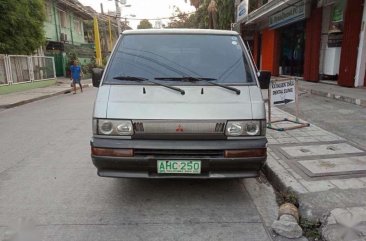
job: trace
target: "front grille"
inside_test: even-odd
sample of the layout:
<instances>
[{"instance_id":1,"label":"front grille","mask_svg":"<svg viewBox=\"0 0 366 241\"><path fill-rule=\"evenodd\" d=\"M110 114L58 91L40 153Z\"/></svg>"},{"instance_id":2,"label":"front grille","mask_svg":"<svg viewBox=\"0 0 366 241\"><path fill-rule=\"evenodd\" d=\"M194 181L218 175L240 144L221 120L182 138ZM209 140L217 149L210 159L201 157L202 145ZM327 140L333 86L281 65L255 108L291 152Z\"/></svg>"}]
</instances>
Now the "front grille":
<instances>
[{"instance_id":1,"label":"front grille","mask_svg":"<svg viewBox=\"0 0 366 241\"><path fill-rule=\"evenodd\" d=\"M179 121L181 120L133 120L133 126L134 130L137 135L142 134L222 134L224 133L226 121L205 120L203 121L185 120Z\"/></svg>"},{"instance_id":2,"label":"front grille","mask_svg":"<svg viewBox=\"0 0 366 241\"><path fill-rule=\"evenodd\" d=\"M152 149L135 149L134 151L134 155L137 156L148 156L169 157L223 157L224 153L223 151L219 150L174 150L158 149L160 150Z\"/></svg>"}]
</instances>

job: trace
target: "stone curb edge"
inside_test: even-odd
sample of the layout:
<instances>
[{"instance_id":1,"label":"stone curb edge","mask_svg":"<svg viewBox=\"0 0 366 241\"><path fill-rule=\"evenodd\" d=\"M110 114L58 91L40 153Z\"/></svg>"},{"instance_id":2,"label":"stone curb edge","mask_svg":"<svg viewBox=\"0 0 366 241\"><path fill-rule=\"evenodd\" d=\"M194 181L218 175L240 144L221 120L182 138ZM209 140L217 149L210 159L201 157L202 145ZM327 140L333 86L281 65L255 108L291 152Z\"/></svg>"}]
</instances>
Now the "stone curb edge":
<instances>
[{"instance_id":1,"label":"stone curb edge","mask_svg":"<svg viewBox=\"0 0 366 241\"><path fill-rule=\"evenodd\" d=\"M262 169L263 174L265 175L268 181L269 181L276 191L284 192L287 191L291 191L297 194L299 193L295 192L291 187L287 187L286 185L271 167L267 164L266 163Z\"/></svg>"},{"instance_id":2,"label":"stone curb edge","mask_svg":"<svg viewBox=\"0 0 366 241\"><path fill-rule=\"evenodd\" d=\"M345 96L340 95L329 92L322 91L309 88L299 87L300 90L309 92L312 94L316 95L333 99L348 103L354 104L357 105L364 107L366 107L366 99L359 99L351 97Z\"/></svg>"},{"instance_id":3,"label":"stone curb edge","mask_svg":"<svg viewBox=\"0 0 366 241\"><path fill-rule=\"evenodd\" d=\"M0 109L8 109L23 105L33 102L45 99L59 95L64 94L65 94L68 92L72 91L72 88L71 88L64 90L60 91L50 94L46 94L46 95L33 98L17 102L12 104L4 105L0 105ZM93 87L92 86L92 84L82 84L83 88Z\"/></svg>"}]
</instances>

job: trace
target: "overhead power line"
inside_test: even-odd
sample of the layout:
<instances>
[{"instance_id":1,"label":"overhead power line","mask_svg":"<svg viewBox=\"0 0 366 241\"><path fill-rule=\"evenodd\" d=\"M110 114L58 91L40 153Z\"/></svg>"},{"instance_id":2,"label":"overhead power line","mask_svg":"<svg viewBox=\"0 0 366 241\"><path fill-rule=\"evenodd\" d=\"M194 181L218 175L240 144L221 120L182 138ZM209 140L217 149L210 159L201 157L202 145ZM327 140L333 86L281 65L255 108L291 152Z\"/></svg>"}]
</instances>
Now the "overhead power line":
<instances>
[{"instance_id":1,"label":"overhead power line","mask_svg":"<svg viewBox=\"0 0 366 241\"><path fill-rule=\"evenodd\" d=\"M151 18L138 18L124 17L120 17L120 19L135 20L156 20L173 19L179 17L178 15L174 15L169 17ZM196 13L194 12L189 12L187 13L181 13L184 14L190 15ZM104 14L107 16L111 17L116 18L116 16Z\"/></svg>"}]
</instances>

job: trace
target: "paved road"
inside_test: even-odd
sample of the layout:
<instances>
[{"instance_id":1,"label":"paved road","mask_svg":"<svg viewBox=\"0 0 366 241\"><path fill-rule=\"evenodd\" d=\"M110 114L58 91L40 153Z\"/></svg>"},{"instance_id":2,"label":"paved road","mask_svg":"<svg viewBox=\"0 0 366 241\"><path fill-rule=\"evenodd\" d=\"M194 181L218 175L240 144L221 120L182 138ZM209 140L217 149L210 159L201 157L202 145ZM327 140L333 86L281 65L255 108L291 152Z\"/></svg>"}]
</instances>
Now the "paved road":
<instances>
[{"instance_id":1,"label":"paved road","mask_svg":"<svg viewBox=\"0 0 366 241\"><path fill-rule=\"evenodd\" d=\"M365 121L366 119L366 108L352 104L347 103L324 97L313 95L305 95L300 97L300 105L301 117L310 122L326 130L336 134L352 142L365 149L366 149L366 137L365 139L366 127ZM277 106L290 113L294 114L295 106L293 103L285 106Z\"/></svg>"},{"instance_id":2,"label":"paved road","mask_svg":"<svg viewBox=\"0 0 366 241\"><path fill-rule=\"evenodd\" d=\"M264 241L269 240L259 214L242 181L185 181L108 179L98 177L89 157L89 140L91 133L91 122L92 104L96 91L88 88L83 94L59 96L0 112L0 241L4 232L10 229L7 227L23 218L31 218L37 226L37 230L41 236L40 240L62 241L67 240L109 240L219 240Z\"/></svg>"}]
</instances>

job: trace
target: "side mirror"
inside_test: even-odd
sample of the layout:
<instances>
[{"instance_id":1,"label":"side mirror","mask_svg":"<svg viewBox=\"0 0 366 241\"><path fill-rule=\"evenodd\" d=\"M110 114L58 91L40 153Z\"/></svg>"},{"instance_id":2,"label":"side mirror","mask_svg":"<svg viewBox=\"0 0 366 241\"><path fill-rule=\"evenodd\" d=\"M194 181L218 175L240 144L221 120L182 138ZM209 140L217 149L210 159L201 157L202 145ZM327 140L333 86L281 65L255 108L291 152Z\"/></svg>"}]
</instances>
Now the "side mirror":
<instances>
[{"instance_id":1,"label":"side mirror","mask_svg":"<svg viewBox=\"0 0 366 241\"><path fill-rule=\"evenodd\" d=\"M269 87L271 76L271 72L269 71L260 71L259 74L258 78L261 90L262 89L268 89Z\"/></svg>"},{"instance_id":2,"label":"side mirror","mask_svg":"<svg viewBox=\"0 0 366 241\"><path fill-rule=\"evenodd\" d=\"M92 82L94 87L99 87L100 83L104 70L103 68L93 68L92 71Z\"/></svg>"}]
</instances>

